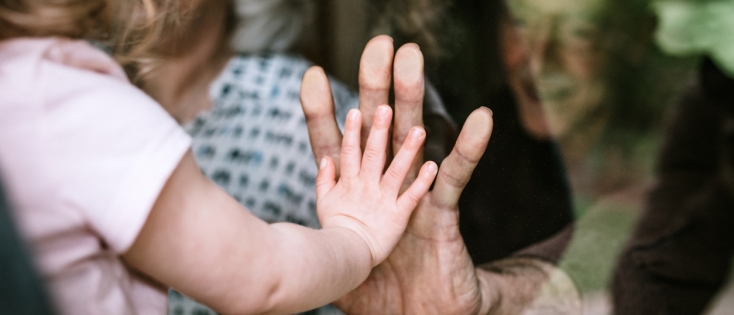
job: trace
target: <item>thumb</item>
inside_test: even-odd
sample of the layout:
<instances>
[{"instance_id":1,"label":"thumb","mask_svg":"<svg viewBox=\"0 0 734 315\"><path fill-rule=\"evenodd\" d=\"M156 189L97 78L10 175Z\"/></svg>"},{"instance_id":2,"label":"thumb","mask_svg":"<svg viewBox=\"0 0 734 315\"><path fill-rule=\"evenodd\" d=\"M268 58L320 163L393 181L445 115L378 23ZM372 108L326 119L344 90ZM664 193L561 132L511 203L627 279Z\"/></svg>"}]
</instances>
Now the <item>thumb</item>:
<instances>
[{"instance_id":1,"label":"thumb","mask_svg":"<svg viewBox=\"0 0 734 315\"><path fill-rule=\"evenodd\" d=\"M322 158L319 167L319 171L315 182L316 186L316 190L317 200L321 200L336 184L335 175L336 177L336 171L335 164L330 157L327 156Z\"/></svg>"}]
</instances>

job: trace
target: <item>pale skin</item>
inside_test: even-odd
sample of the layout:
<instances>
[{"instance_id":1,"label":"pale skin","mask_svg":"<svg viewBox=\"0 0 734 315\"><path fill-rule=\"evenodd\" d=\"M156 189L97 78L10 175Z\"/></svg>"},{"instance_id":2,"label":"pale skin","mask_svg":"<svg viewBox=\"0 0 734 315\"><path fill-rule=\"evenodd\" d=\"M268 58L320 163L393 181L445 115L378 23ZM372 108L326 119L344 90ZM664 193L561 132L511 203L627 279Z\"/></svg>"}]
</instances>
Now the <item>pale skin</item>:
<instances>
[{"instance_id":1,"label":"pale skin","mask_svg":"<svg viewBox=\"0 0 734 315\"><path fill-rule=\"evenodd\" d=\"M142 230L132 246L123 256L130 266L158 281L198 300L225 314L285 314L308 310L328 303L356 287L368 276L370 269L384 260L402 235L410 215L433 181L438 167L432 162L424 163L415 182L403 193L399 194L400 187L425 137L425 132L421 127L412 128L401 149L384 173L387 136L393 113L388 106L377 107L363 156L360 148L361 114L357 109L349 113L340 155L341 178L335 180L336 166L330 157L323 158L317 180L317 209L323 228L315 230L288 223L268 224L257 218L203 175L198 169L191 153L187 154L178 165L160 194Z\"/></svg>"},{"instance_id":2,"label":"pale skin","mask_svg":"<svg viewBox=\"0 0 734 315\"><path fill-rule=\"evenodd\" d=\"M518 314L536 292L536 287L545 280L545 276L525 276L533 272L515 272L516 277L473 267L458 229L458 199L489 139L493 123L490 111L481 107L468 119L452 153L442 164L434 189L421 200L408 225L408 229L385 262L373 269L366 282L334 303L348 314L489 314ZM375 108L388 102L389 90L393 79L396 103L391 146L385 157L392 160L392 152L397 152L413 126L422 126L423 76L423 57L416 45L406 45L395 54L391 38L379 35L366 46L360 65L360 111L365 114L361 136L364 147ZM213 17L198 23L203 33L199 36L181 36L189 40L178 44L184 47L196 42L192 49L184 49L182 56L167 62L148 82L153 89L147 89L179 121L186 122L209 104L206 95L187 99L204 99L195 103L178 101L181 89L203 73L197 69L205 69L214 74L218 73L229 55L226 49L196 48L212 39L223 39L220 19ZM195 271L182 271L170 276L183 283L171 286L225 314L236 312L234 304L243 305L251 300L257 303L263 295L247 299L243 296L243 281L233 281L220 264L224 262L242 266L245 262L233 261L238 256L234 250L242 242L226 242L218 255L198 258L207 258L202 269L195 267L196 261L189 263ZM321 68L311 68L304 77L301 95L317 162L328 156L339 165L342 136L335 122L333 102L328 81ZM295 277L291 283L308 289L309 293L319 293L340 276L363 279L368 275L346 270L340 274L333 273L324 277L312 271L298 273L291 269L284 274L267 273L278 278ZM273 234L250 233L239 230L230 232L224 239L246 240L254 234L257 240L271 241ZM422 163L422 151L410 166L401 191L412 183ZM178 233L171 233L178 245L189 245L176 250L197 252L202 245L200 239L183 242ZM317 250L315 244L302 242L291 247L310 251ZM338 263L333 261L323 261L323 255L313 255L314 264ZM220 278L214 279L217 275L201 275L199 270L217 270ZM177 213L157 217L162 221L178 217ZM223 196L224 192L206 183L207 188ZM199 232L213 240L220 240L208 231ZM241 206L236 215L249 216ZM180 279L179 275L198 275L191 279ZM359 254L358 248L343 248L345 252L354 251ZM189 87L183 90L202 91L207 89ZM210 281L208 288L200 285L203 280ZM287 256L277 261L291 261L293 257ZM191 291L206 288L197 296ZM237 267L236 272L246 272L246 268ZM223 47L218 43L202 47ZM208 212L202 211L201 216L206 218ZM193 177L202 177L197 170ZM298 230L304 233L314 231Z\"/></svg>"}]
</instances>

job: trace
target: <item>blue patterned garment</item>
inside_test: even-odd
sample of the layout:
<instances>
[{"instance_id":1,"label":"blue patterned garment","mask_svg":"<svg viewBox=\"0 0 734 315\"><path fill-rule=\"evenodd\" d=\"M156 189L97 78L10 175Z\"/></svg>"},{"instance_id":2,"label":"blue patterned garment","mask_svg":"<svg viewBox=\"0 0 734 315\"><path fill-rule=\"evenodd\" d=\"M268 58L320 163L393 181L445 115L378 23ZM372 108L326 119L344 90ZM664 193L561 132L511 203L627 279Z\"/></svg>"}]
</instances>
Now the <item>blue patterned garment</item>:
<instances>
[{"instance_id":1,"label":"blue patterned garment","mask_svg":"<svg viewBox=\"0 0 734 315\"><path fill-rule=\"evenodd\" d=\"M232 58L224 70L209 88L213 108L197 117L194 121L185 127L193 139L192 149L200 167L205 174L256 215L267 222L290 222L315 228L319 227L315 204L315 179L318 170L312 153L306 124L299 97L302 77L311 64L303 58L291 55L275 54L266 56L240 55ZM336 115L341 129L348 110L358 107L358 96L340 83L330 80L336 106ZM204 315L217 313L171 290L169 306L169 315ZM322 315L342 313L330 306L304 313Z\"/></svg>"}]
</instances>

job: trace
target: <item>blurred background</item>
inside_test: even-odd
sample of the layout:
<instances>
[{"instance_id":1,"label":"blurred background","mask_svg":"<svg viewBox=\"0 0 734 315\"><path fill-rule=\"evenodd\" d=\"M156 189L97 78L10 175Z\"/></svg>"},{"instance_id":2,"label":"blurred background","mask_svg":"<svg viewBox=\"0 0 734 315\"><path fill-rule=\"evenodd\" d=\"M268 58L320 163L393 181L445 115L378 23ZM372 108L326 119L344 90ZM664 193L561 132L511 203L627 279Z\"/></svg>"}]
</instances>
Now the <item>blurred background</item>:
<instances>
[{"instance_id":1,"label":"blurred background","mask_svg":"<svg viewBox=\"0 0 734 315\"><path fill-rule=\"evenodd\" d=\"M681 185L680 174L699 174L700 184L720 181L727 171L721 156L727 151L723 128L729 100L717 104L713 94L731 94L726 85L709 83L727 78L734 36L722 34L734 21L731 1L555 0L476 0L318 0L315 30L304 52L310 59L356 90L358 63L362 47L373 35L385 33L395 37L396 46L409 41L418 43L426 55L426 73L454 120L460 124L469 112L480 105L502 111L503 88L512 90L515 109L525 134L537 139L550 139L557 145L570 189L574 221L573 234L556 264L571 276L582 295L585 313L592 314L684 314L689 313L734 314L734 299L731 289L723 289L731 263L731 234L711 221L733 223L731 197L701 197L714 189ZM693 127L678 133L672 132L692 123L690 113L710 111L707 119L694 124L713 124L709 134ZM709 81L705 63L723 76ZM691 136L685 147L672 134ZM462 216L462 220L482 221L481 206L477 217ZM491 151L493 145L514 146L492 141L488 154L503 154ZM467 240L470 252L483 248ZM703 255L700 262L692 262L689 255ZM533 198L533 193L512 195L518 198ZM513 183L527 189L527 180ZM703 269L718 270L705 275L699 275ZM522 177L511 171L507 178ZM502 133L502 121L494 132ZM647 295L647 299L630 297L634 295ZM729 245L708 245L710 241ZM711 296L719 291L719 301ZM698 296L687 301L683 296Z\"/></svg>"},{"instance_id":2,"label":"blurred background","mask_svg":"<svg viewBox=\"0 0 734 315\"><path fill-rule=\"evenodd\" d=\"M192 135L194 153L203 172L258 216L269 222L286 221L318 228L313 188L316 171L298 98L302 74L310 65L321 65L330 77L339 122L349 109L357 106L359 59L367 41L382 33L392 36L396 49L409 41L418 44L425 57L426 92L424 119L428 133L426 157L441 162L453 145L458 130L471 111L483 105L493 110L495 123L491 142L460 199L460 230L475 265L491 264L508 258L527 257L550 263L569 278L580 295L583 314L734 314L734 291L729 280L734 246L734 72L734 0L216 0L193 9L157 48L163 62L152 72L143 67L128 71L140 74L138 84L161 103ZM212 311L172 291L170 314L208 314ZM327 306L307 314L340 314L335 308Z\"/></svg>"},{"instance_id":3,"label":"blurred background","mask_svg":"<svg viewBox=\"0 0 734 315\"><path fill-rule=\"evenodd\" d=\"M460 200L460 229L473 263L479 266L518 257L542 260L569 277L580 298L582 314L734 314L734 150L734 0L212 0L182 4L184 13L153 48L155 65L135 64L126 69L133 81L158 101L193 137L192 149L203 173L266 222L285 221L318 228L314 187L316 171L299 98L302 75L312 65L322 66L330 77L338 123L343 123L347 111L358 106L360 56L368 40L385 33L394 39L395 49L410 41L419 45L425 57L426 95L423 114L427 132L426 158L440 162L447 155L465 118L482 105L492 109L495 123L492 138ZM205 307L171 290L168 314L215 314ZM0 248L0 261L29 259L10 228L0 230L9 248ZM41 284L36 277L18 278L25 264L0 269L0 279L22 283ZM326 306L305 314L341 314L334 307ZM0 297L15 301L12 284ZM44 299L41 286L29 288ZM0 223L9 225L9 219L0 216ZM0 215L5 211L0 197Z\"/></svg>"}]
</instances>

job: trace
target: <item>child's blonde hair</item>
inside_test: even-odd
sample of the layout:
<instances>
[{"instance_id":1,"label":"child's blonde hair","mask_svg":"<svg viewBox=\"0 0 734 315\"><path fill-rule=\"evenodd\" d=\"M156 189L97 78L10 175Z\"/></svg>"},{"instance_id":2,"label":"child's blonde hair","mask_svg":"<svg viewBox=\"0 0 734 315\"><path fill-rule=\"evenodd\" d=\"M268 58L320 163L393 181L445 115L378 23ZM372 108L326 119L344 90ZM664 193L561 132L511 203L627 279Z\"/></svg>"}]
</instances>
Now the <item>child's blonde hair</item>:
<instances>
[{"instance_id":1,"label":"child's blonde hair","mask_svg":"<svg viewBox=\"0 0 734 315\"><path fill-rule=\"evenodd\" d=\"M176 21L176 17L166 13L177 12L170 7L179 1L163 0L1 0L0 5L0 40L21 37L40 37L55 36L82 39L94 40L110 48L113 56L121 63L128 64L145 59L150 48L168 22Z\"/></svg>"}]
</instances>

